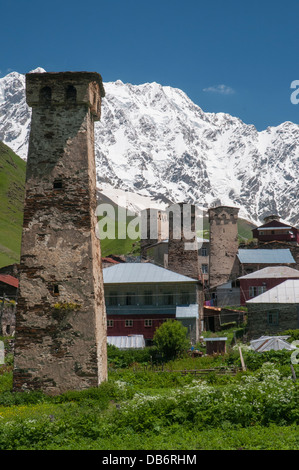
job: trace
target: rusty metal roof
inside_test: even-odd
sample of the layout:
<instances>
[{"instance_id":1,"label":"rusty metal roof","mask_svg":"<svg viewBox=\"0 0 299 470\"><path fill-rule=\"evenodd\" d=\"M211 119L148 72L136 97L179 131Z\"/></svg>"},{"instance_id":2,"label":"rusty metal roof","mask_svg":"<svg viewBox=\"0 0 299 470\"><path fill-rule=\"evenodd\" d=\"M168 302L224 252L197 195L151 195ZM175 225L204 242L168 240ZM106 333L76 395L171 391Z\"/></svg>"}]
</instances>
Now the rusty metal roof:
<instances>
[{"instance_id":1,"label":"rusty metal roof","mask_svg":"<svg viewBox=\"0 0 299 470\"><path fill-rule=\"evenodd\" d=\"M13 287L18 288L19 284L19 283L18 279L10 275L4 274L0 274L0 282L4 283Z\"/></svg>"}]
</instances>

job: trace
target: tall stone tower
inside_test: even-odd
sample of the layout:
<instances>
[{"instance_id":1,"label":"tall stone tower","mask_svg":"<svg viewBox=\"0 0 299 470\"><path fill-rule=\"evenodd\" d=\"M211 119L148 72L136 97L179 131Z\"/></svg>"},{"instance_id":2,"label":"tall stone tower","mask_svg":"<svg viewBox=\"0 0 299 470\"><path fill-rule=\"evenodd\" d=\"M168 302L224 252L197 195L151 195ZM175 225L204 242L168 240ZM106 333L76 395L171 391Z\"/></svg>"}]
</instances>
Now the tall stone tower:
<instances>
[{"instance_id":1,"label":"tall stone tower","mask_svg":"<svg viewBox=\"0 0 299 470\"><path fill-rule=\"evenodd\" d=\"M158 209L152 208L146 208L141 213L141 238L140 242L141 252L141 259L146 260L148 255L146 250L151 246L160 242L168 236L168 219L167 214L163 211Z\"/></svg>"},{"instance_id":2,"label":"tall stone tower","mask_svg":"<svg viewBox=\"0 0 299 470\"><path fill-rule=\"evenodd\" d=\"M94 151L94 122L100 119L102 98L104 94L101 75L91 72L64 72L60 73L34 73L26 75L26 91L27 103L32 109L32 117L27 166L25 203L20 268L20 289L16 321L15 356L13 385L15 391L41 389L46 393L55 395L68 390L95 387L107 379L106 332L106 320L101 262L100 243L96 236L96 175Z\"/></svg>"},{"instance_id":3,"label":"tall stone tower","mask_svg":"<svg viewBox=\"0 0 299 470\"><path fill-rule=\"evenodd\" d=\"M197 244L196 227L196 207L192 204L180 203L169 207L176 210L169 210L169 231L168 254L168 269L172 270L181 274L192 278L199 279L198 242Z\"/></svg>"},{"instance_id":4,"label":"tall stone tower","mask_svg":"<svg viewBox=\"0 0 299 470\"><path fill-rule=\"evenodd\" d=\"M210 208L208 211L210 226L210 242L209 275L209 283L210 287L215 287L236 278L238 275L238 270L236 260L236 256L238 252L238 228L237 224L239 208L224 206L219 206L214 208Z\"/></svg>"}]
</instances>

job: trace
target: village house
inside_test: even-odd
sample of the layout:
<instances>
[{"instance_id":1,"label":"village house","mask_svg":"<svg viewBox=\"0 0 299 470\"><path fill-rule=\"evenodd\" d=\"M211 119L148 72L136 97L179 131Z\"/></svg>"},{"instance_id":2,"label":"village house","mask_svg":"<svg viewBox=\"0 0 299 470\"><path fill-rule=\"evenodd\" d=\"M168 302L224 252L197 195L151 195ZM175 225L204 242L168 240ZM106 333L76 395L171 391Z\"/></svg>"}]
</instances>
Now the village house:
<instances>
[{"instance_id":1,"label":"village house","mask_svg":"<svg viewBox=\"0 0 299 470\"><path fill-rule=\"evenodd\" d=\"M280 217L276 215L271 215L264 219L265 223L262 225L252 230L253 238L255 238L260 242L279 241L290 242L295 244L299 244L299 230L296 228L284 223L280 221Z\"/></svg>"},{"instance_id":2,"label":"village house","mask_svg":"<svg viewBox=\"0 0 299 470\"><path fill-rule=\"evenodd\" d=\"M248 310L248 321L247 325L249 338L257 338L263 335L277 334L286 330L299 328L299 279L289 279L246 302Z\"/></svg>"},{"instance_id":3,"label":"village house","mask_svg":"<svg viewBox=\"0 0 299 470\"><path fill-rule=\"evenodd\" d=\"M240 284L240 301L241 305L245 306L247 301L282 283L283 282L288 279L299 279L299 271L295 269L291 268L287 266L271 266L246 275L239 278Z\"/></svg>"},{"instance_id":4,"label":"village house","mask_svg":"<svg viewBox=\"0 0 299 470\"><path fill-rule=\"evenodd\" d=\"M287 266L295 268L296 264L295 260L291 253L290 249L263 249L258 248L254 249L239 249L238 252L237 257L239 261L239 272L241 276L257 271L263 268L275 265L276 266Z\"/></svg>"},{"instance_id":5,"label":"village house","mask_svg":"<svg viewBox=\"0 0 299 470\"><path fill-rule=\"evenodd\" d=\"M103 269L105 297L107 320L107 331L108 343L110 337L122 336L143 335L146 345L151 344L156 329L165 321L169 319L176 319L188 327L188 334L193 343L197 342L201 325L202 309L199 292L199 281L150 263L127 263L119 264Z\"/></svg>"}]
</instances>

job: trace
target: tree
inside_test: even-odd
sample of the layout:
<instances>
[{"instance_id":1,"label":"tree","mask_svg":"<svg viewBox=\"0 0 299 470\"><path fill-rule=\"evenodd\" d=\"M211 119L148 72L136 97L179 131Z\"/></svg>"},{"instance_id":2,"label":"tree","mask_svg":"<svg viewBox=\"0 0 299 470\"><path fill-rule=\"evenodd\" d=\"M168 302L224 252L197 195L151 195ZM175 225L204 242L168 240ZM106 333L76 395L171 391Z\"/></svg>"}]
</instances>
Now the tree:
<instances>
[{"instance_id":1,"label":"tree","mask_svg":"<svg viewBox=\"0 0 299 470\"><path fill-rule=\"evenodd\" d=\"M182 325L179 321L173 320L167 320L155 332L153 340L159 352L163 355L166 360L170 360L176 358L181 354L188 349L189 345L189 341L187 338L187 328Z\"/></svg>"}]
</instances>

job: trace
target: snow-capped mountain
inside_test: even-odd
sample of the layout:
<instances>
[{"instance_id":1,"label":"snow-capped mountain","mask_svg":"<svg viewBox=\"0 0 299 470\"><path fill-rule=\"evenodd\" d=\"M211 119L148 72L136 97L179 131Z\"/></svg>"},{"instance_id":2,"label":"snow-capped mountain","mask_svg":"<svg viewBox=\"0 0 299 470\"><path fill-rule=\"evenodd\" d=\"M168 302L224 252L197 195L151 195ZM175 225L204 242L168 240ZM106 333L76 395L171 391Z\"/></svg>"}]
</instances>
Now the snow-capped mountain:
<instances>
[{"instance_id":1,"label":"snow-capped mountain","mask_svg":"<svg viewBox=\"0 0 299 470\"><path fill-rule=\"evenodd\" d=\"M104 83L106 95L102 103L102 118L95 126L95 147L98 187L113 199L112 187L120 190L114 194L131 194L131 201L138 198L146 203L145 197L160 201L162 205L169 202L191 202L204 207L220 204L240 207L240 216L257 223L262 222L264 216L274 212L293 225L299 225L298 173L299 159L299 125L289 122L258 132L254 126L245 124L239 119L223 113L206 113L191 101L183 91L154 83L139 85L125 84L119 81ZM22 157L26 160L31 113L25 102L25 76L14 71L0 80L0 139Z\"/></svg>"}]
</instances>

